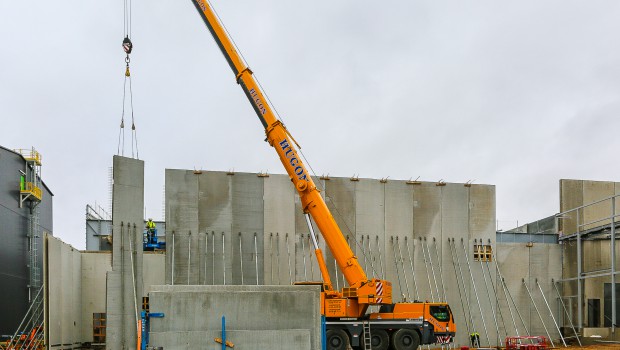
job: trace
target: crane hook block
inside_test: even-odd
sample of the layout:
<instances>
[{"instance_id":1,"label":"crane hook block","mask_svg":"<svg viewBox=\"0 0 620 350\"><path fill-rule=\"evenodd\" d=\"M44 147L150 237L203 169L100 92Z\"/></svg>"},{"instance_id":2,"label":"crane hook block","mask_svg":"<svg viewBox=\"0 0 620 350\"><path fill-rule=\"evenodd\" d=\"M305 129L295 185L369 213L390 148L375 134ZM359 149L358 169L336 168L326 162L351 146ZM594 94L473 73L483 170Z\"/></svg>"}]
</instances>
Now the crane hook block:
<instances>
[{"instance_id":1,"label":"crane hook block","mask_svg":"<svg viewBox=\"0 0 620 350\"><path fill-rule=\"evenodd\" d=\"M123 48L126 53L126 54L130 54L132 52L133 46L133 45L129 37L125 37L122 44Z\"/></svg>"}]
</instances>

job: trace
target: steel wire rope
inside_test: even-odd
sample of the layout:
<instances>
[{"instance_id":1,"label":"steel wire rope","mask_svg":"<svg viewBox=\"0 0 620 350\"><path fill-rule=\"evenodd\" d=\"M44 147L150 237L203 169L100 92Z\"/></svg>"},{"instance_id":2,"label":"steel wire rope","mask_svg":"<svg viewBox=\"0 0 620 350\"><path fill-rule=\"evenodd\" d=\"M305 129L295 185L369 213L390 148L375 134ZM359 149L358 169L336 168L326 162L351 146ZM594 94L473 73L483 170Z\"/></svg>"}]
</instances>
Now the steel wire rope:
<instances>
[{"instance_id":1,"label":"steel wire rope","mask_svg":"<svg viewBox=\"0 0 620 350\"><path fill-rule=\"evenodd\" d=\"M136 154L136 158L139 159L138 145L137 136L137 131L135 125L134 113L133 98L132 85L132 81L131 76L128 76L129 80L130 100L131 115L132 121L132 158L134 155L134 141L135 139Z\"/></svg>"},{"instance_id":2,"label":"steel wire rope","mask_svg":"<svg viewBox=\"0 0 620 350\"><path fill-rule=\"evenodd\" d=\"M242 51L237 45L234 39L221 19L218 12L209 0L204 0L209 4L218 20L218 21L230 39L235 49L239 54L245 66L249 67L248 63L244 56ZM251 72L266 99L268 104L273 110L278 119L285 125L285 120L279 113L275 106L272 102L267 92L260 82L260 80L255 72ZM298 153L300 153L305 163L314 177L317 177L316 173L297 142L294 143L298 146ZM336 205L332 202L335 213L342 219L343 225L347 228L348 233L353 234L353 231L348 226L344 220L344 217L340 213ZM319 184L317 188L325 193L325 189ZM356 246L363 249L356 240ZM376 270L371 272L376 275ZM326 193L326 198L330 198ZM361 253L366 257L364 252Z\"/></svg>"},{"instance_id":3,"label":"steel wire rope","mask_svg":"<svg viewBox=\"0 0 620 350\"><path fill-rule=\"evenodd\" d=\"M119 130L119 137L117 149L117 155L125 156L124 155L124 118L125 114L126 94L126 82L127 78L125 75L125 78L123 88L122 110L121 122ZM122 148L121 145L121 139L122 141ZM121 152L122 149L122 154Z\"/></svg>"}]
</instances>

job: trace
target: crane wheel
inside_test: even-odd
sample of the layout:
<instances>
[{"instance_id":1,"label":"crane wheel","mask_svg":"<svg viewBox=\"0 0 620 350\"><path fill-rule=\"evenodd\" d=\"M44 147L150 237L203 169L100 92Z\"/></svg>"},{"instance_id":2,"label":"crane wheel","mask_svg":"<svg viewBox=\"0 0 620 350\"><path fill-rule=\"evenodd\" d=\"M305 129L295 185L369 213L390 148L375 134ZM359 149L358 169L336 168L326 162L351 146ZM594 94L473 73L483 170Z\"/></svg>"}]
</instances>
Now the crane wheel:
<instances>
[{"instance_id":1,"label":"crane wheel","mask_svg":"<svg viewBox=\"0 0 620 350\"><path fill-rule=\"evenodd\" d=\"M420 341L419 335L416 331L409 329L399 329L392 334L392 345L395 350L414 350L418 348Z\"/></svg>"},{"instance_id":2,"label":"crane wheel","mask_svg":"<svg viewBox=\"0 0 620 350\"><path fill-rule=\"evenodd\" d=\"M349 347L350 341L349 343L349 338L347 334L344 330L340 329L330 329L332 330L327 330L326 334L327 344L327 350L345 350Z\"/></svg>"},{"instance_id":3,"label":"crane wheel","mask_svg":"<svg viewBox=\"0 0 620 350\"><path fill-rule=\"evenodd\" d=\"M370 341L372 350L387 350L389 346L389 337L387 331L386 331L382 329L374 329L376 330L371 330L371 339Z\"/></svg>"}]
</instances>

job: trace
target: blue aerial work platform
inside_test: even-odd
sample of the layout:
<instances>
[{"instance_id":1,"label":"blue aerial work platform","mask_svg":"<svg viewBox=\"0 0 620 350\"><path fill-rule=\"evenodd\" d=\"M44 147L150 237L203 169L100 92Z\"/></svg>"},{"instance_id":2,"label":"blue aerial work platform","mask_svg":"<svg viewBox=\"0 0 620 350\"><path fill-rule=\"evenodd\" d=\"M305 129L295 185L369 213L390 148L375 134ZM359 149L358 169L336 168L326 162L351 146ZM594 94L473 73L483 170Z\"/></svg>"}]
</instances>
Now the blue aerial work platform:
<instances>
[{"instance_id":1,"label":"blue aerial work platform","mask_svg":"<svg viewBox=\"0 0 620 350\"><path fill-rule=\"evenodd\" d=\"M166 246L166 242L162 242L158 241L157 232L157 228L153 229L145 229L143 235L143 250L146 251L165 250Z\"/></svg>"}]
</instances>

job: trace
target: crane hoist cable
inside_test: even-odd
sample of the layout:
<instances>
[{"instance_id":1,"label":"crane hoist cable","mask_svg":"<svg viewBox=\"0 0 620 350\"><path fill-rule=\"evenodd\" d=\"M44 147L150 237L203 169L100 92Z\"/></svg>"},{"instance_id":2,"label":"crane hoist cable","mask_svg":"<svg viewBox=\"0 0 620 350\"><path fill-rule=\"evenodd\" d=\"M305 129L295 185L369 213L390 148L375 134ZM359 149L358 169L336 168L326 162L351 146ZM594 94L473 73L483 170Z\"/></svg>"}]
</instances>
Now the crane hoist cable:
<instances>
[{"instance_id":1,"label":"crane hoist cable","mask_svg":"<svg viewBox=\"0 0 620 350\"><path fill-rule=\"evenodd\" d=\"M131 36L131 15L132 9L131 4L131 0L124 0L124 38L122 44L123 51L125 52L125 59L126 67L124 77L122 109L119 137L117 150L117 154L124 156L124 149L125 143L124 136L124 125L125 109L127 102L127 86L129 86L129 111L131 114L132 127L131 125L131 134L132 138L131 143L132 157L134 157L134 145L135 147L135 157L139 159L138 145L133 106L133 100L132 85L130 69L130 55L133 49L133 44L130 38Z\"/></svg>"}]
</instances>

